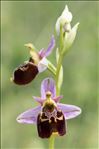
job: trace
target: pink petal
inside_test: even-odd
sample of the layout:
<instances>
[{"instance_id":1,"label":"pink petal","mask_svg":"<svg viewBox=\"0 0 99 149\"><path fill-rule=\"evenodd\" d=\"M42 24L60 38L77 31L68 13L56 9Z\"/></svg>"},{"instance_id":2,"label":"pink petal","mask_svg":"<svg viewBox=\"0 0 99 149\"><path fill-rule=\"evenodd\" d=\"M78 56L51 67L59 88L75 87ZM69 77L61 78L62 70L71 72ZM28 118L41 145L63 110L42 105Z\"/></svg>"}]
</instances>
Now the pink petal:
<instances>
[{"instance_id":1,"label":"pink petal","mask_svg":"<svg viewBox=\"0 0 99 149\"><path fill-rule=\"evenodd\" d=\"M42 59L44 54L45 49L43 48L39 51L39 55Z\"/></svg>"},{"instance_id":2,"label":"pink petal","mask_svg":"<svg viewBox=\"0 0 99 149\"><path fill-rule=\"evenodd\" d=\"M38 65L38 69L39 73L40 73L46 70L48 66L48 60L44 57L39 61Z\"/></svg>"},{"instance_id":3,"label":"pink petal","mask_svg":"<svg viewBox=\"0 0 99 149\"><path fill-rule=\"evenodd\" d=\"M39 53L39 55L41 58L46 57L50 55L55 45L55 39L53 34L52 37L47 49L45 50L46 49L41 49Z\"/></svg>"},{"instance_id":4,"label":"pink petal","mask_svg":"<svg viewBox=\"0 0 99 149\"><path fill-rule=\"evenodd\" d=\"M40 103L40 104L44 104L43 103L45 100L40 97L33 96L33 99Z\"/></svg>"},{"instance_id":5,"label":"pink petal","mask_svg":"<svg viewBox=\"0 0 99 149\"><path fill-rule=\"evenodd\" d=\"M62 110L62 111L64 115L66 120L69 119L71 119L77 116L81 113L81 109L78 107L73 105L63 104L58 103L57 105L60 110Z\"/></svg>"},{"instance_id":6,"label":"pink petal","mask_svg":"<svg viewBox=\"0 0 99 149\"><path fill-rule=\"evenodd\" d=\"M52 95L52 97L51 95L52 99L56 96L56 92L55 83L53 79L51 78L47 78L43 80L41 84L41 98L46 99L46 92L50 91Z\"/></svg>"},{"instance_id":7,"label":"pink petal","mask_svg":"<svg viewBox=\"0 0 99 149\"><path fill-rule=\"evenodd\" d=\"M17 122L21 123L32 124L36 124L37 121L37 117L41 110L41 106L38 106L38 107L30 109L24 112L18 116L16 120L17 120Z\"/></svg>"},{"instance_id":8,"label":"pink petal","mask_svg":"<svg viewBox=\"0 0 99 149\"><path fill-rule=\"evenodd\" d=\"M61 95L59 96L58 96L52 99L56 102L56 103L60 101L61 98L62 100L63 96Z\"/></svg>"}]
</instances>

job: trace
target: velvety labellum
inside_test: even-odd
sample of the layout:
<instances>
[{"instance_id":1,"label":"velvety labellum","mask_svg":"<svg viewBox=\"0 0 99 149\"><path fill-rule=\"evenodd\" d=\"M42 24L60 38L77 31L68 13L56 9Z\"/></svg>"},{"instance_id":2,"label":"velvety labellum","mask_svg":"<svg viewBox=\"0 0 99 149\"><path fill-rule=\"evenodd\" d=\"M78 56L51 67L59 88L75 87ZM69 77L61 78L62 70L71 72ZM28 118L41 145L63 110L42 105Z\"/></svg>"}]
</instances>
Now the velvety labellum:
<instances>
[{"instance_id":1,"label":"velvety labellum","mask_svg":"<svg viewBox=\"0 0 99 149\"><path fill-rule=\"evenodd\" d=\"M63 136L66 132L65 119L63 114L61 110L57 111L55 111L55 114L50 113L49 115L45 112L41 112L38 116L37 121L37 125L38 133L39 137L44 138L49 138L52 134L53 133L58 133L58 135Z\"/></svg>"},{"instance_id":2,"label":"velvety labellum","mask_svg":"<svg viewBox=\"0 0 99 149\"><path fill-rule=\"evenodd\" d=\"M35 78L38 73L38 69L36 65L32 62L28 62L28 63L22 65L17 68L14 72L14 80L13 80L16 84L20 85L24 85L29 83Z\"/></svg>"}]
</instances>

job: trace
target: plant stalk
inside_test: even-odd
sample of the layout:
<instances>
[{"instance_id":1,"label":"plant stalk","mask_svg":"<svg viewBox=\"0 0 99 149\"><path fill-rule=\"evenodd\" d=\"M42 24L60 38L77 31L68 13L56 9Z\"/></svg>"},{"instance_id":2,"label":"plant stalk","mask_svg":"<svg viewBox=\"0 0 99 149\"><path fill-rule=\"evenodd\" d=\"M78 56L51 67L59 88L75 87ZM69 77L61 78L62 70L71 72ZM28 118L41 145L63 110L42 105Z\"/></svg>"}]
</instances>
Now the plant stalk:
<instances>
[{"instance_id":1,"label":"plant stalk","mask_svg":"<svg viewBox=\"0 0 99 149\"><path fill-rule=\"evenodd\" d=\"M60 70L62 65L63 57L64 56L60 55L59 58L57 66L56 77L56 94L57 96L61 94L60 93L61 87L58 86L59 76Z\"/></svg>"},{"instance_id":2,"label":"plant stalk","mask_svg":"<svg viewBox=\"0 0 99 149\"><path fill-rule=\"evenodd\" d=\"M49 140L49 149L54 149L55 136L52 134Z\"/></svg>"}]
</instances>

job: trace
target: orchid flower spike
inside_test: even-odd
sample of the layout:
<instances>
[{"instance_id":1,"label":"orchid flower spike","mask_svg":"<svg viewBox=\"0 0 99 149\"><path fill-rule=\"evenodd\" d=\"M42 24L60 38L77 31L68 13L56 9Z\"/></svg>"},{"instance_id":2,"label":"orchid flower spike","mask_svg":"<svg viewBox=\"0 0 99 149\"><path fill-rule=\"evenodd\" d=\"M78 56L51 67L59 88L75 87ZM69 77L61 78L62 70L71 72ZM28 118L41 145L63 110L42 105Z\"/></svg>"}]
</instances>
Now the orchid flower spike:
<instances>
[{"instance_id":1,"label":"orchid flower spike","mask_svg":"<svg viewBox=\"0 0 99 149\"><path fill-rule=\"evenodd\" d=\"M24 64L21 65L14 70L13 75L11 80L15 83L19 85L24 85L29 83L36 77L38 73L42 72L47 69L48 65L48 61L47 61L46 57L50 55L55 45L55 40L53 35L47 49L42 49L38 52L35 51L35 48L31 43L24 45L30 49L30 54L31 56L28 61L25 61Z\"/></svg>"},{"instance_id":2,"label":"orchid flower spike","mask_svg":"<svg viewBox=\"0 0 99 149\"><path fill-rule=\"evenodd\" d=\"M69 10L67 5L66 5L64 10L61 15L57 20L56 25L56 31L58 36L60 33L60 29L61 25L65 33L66 30L67 32L70 31L71 27L70 23L72 20L72 14Z\"/></svg>"},{"instance_id":3,"label":"orchid flower spike","mask_svg":"<svg viewBox=\"0 0 99 149\"><path fill-rule=\"evenodd\" d=\"M77 116L81 113L81 109L79 107L72 105L65 104L59 103L59 102L62 97L63 96L56 96L56 92L55 83L53 79L51 78L47 78L43 80L41 84L41 97L33 97L36 101L40 103L40 105L34 108L28 110L21 114L17 117L17 122L21 123L32 124L36 124L37 126L38 133L39 137L44 138L48 138L54 133L59 134L57 135L62 136L66 134L67 128L66 124L68 119L69 119L73 118Z\"/></svg>"}]
</instances>

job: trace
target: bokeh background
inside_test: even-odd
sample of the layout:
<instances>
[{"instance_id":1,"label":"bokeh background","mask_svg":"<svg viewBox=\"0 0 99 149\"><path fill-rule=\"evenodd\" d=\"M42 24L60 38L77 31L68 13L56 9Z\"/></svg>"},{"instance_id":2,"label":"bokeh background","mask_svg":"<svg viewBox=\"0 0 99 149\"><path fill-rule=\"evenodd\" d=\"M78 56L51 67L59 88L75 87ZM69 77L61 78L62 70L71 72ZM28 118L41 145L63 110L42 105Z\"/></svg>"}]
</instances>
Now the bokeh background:
<instances>
[{"instance_id":1,"label":"bokeh background","mask_svg":"<svg viewBox=\"0 0 99 149\"><path fill-rule=\"evenodd\" d=\"M2 58L1 56L2 76L2 117L1 121L2 123L2 149L48 149L48 139L44 140L39 138L37 133L36 126L32 125L24 125L16 123L16 117L22 112L30 108L37 106L37 104L32 98L33 95L37 95L40 96L40 82L46 77L53 75L47 71L46 71L39 75L37 77L32 83L26 86L18 86L10 82L10 78L14 69L17 66L27 60L29 56L29 52L24 46L25 43L32 42L36 46L38 50L43 47L47 48L51 36L54 32L55 24L57 19L60 15L64 8L67 3L70 10L73 14L72 26L79 21L80 23L76 39L69 53L65 57L63 65L64 67L64 80L61 93L64 97L61 102L80 106L82 109L82 114L78 117L74 119L68 121L68 129L67 134L63 137L57 137L55 143L55 148L60 149L98 149L98 113L97 90L97 30L98 2L74 1L43 2L41 1L33 2L35 1L2 1L1 10L1 36ZM55 50L49 58L55 65Z\"/></svg>"}]
</instances>

